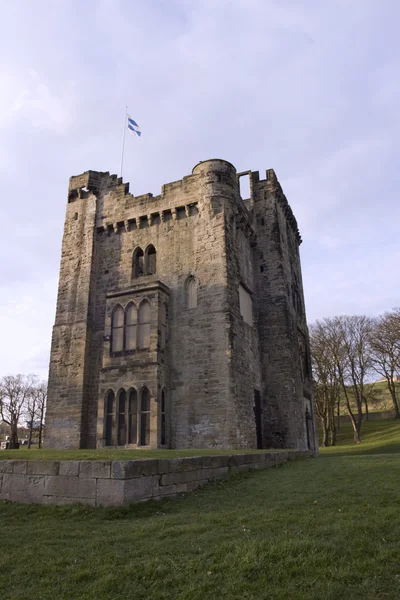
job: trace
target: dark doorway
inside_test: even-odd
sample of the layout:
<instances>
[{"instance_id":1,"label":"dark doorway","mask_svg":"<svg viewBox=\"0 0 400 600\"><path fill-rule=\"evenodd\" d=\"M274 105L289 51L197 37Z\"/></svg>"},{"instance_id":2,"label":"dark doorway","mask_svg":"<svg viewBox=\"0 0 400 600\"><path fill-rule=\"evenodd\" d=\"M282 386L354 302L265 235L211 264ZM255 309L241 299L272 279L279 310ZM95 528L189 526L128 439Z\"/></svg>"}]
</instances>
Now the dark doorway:
<instances>
[{"instance_id":1,"label":"dark doorway","mask_svg":"<svg viewBox=\"0 0 400 600\"><path fill-rule=\"evenodd\" d=\"M262 428L262 417L261 396L259 390L254 390L254 409L256 425L257 449L263 449Z\"/></svg>"},{"instance_id":2,"label":"dark doorway","mask_svg":"<svg viewBox=\"0 0 400 600\"><path fill-rule=\"evenodd\" d=\"M129 396L128 417L128 444L137 444L137 414L138 410L137 403L137 392L135 389L131 389Z\"/></svg>"},{"instance_id":3,"label":"dark doorway","mask_svg":"<svg viewBox=\"0 0 400 600\"><path fill-rule=\"evenodd\" d=\"M309 450L313 449L311 440L313 439L313 427L312 418L307 405L305 414L306 422L307 445L307 446Z\"/></svg>"},{"instance_id":4,"label":"dark doorway","mask_svg":"<svg viewBox=\"0 0 400 600\"><path fill-rule=\"evenodd\" d=\"M149 390L145 387L141 391L140 428L140 432L139 445L146 446L150 444L150 397Z\"/></svg>"},{"instance_id":5,"label":"dark doorway","mask_svg":"<svg viewBox=\"0 0 400 600\"><path fill-rule=\"evenodd\" d=\"M163 388L161 395L161 445L166 445L166 396L165 391Z\"/></svg>"}]
</instances>

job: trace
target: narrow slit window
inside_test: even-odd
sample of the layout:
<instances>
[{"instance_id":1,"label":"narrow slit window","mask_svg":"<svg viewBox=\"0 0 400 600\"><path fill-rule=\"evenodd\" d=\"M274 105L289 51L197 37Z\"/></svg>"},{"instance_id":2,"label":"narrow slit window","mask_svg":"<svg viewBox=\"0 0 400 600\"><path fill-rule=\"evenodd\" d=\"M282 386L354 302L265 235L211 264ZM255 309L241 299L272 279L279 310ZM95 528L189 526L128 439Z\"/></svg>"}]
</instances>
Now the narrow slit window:
<instances>
[{"instance_id":1,"label":"narrow slit window","mask_svg":"<svg viewBox=\"0 0 400 600\"><path fill-rule=\"evenodd\" d=\"M191 277L188 282L187 284L188 306L189 310L197 307L197 295L198 285L197 280L193 277Z\"/></svg>"}]
</instances>

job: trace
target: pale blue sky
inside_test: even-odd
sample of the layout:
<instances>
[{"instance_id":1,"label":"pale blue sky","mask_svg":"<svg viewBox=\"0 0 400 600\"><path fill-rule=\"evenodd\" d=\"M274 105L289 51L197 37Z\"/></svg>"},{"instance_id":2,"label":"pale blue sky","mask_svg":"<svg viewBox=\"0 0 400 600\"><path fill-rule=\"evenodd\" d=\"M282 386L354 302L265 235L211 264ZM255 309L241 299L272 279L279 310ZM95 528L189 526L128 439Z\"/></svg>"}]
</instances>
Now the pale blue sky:
<instances>
[{"instance_id":1,"label":"pale blue sky","mask_svg":"<svg viewBox=\"0 0 400 600\"><path fill-rule=\"evenodd\" d=\"M46 378L55 305L68 178L89 169L119 172L121 142L125 105L144 131L141 139L127 138L124 175L134 193L159 193L162 184L188 174L197 162L216 156L230 161L241 171L274 168L298 220L304 242L301 249L308 321L337 314L376 314L400 304L398 287L400 213L398 195L400 184L398 142L400 135L399 37L400 5L396 0L92 0L3 0L0 48L0 178L2 215L0 321L3 338L0 353L0 373L35 372Z\"/></svg>"}]
</instances>

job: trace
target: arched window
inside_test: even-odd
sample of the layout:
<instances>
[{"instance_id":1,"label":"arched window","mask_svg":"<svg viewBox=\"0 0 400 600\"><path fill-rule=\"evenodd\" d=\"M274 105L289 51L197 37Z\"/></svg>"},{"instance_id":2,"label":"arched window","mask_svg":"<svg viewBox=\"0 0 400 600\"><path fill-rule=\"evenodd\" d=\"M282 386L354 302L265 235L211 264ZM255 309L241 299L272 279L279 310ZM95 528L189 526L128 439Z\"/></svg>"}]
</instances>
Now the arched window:
<instances>
[{"instance_id":1,"label":"arched window","mask_svg":"<svg viewBox=\"0 0 400 600\"><path fill-rule=\"evenodd\" d=\"M125 415L126 407L126 394L125 390L121 389L118 395L118 436L117 434L118 441L118 445L126 445L126 413Z\"/></svg>"},{"instance_id":2,"label":"arched window","mask_svg":"<svg viewBox=\"0 0 400 600\"><path fill-rule=\"evenodd\" d=\"M137 401L137 391L134 389L132 389L129 394L128 417L128 444L137 444L137 414L138 410Z\"/></svg>"},{"instance_id":3,"label":"arched window","mask_svg":"<svg viewBox=\"0 0 400 600\"><path fill-rule=\"evenodd\" d=\"M160 408L161 424L161 440L160 438L161 445L166 445L166 393L164 388L161 393L161 404Z\"/></svg>"},{"instance_id":4,"label":"arched window","mask_svg":"<svg viewBox=\"0 0 400 600\"><path fill-rule=\"evenodd\" d=\"M150 321L151 313L150 306L149 302L145 300L141 303L139 307L138 318L138 348L149 348L150 344Z\"/></svg>"},{"instance_id":5,"label":"arched window","mask_svg":"<svg viewBox=\"0 0 400 600\"><path fill-rule=\"evenodd\" d=\"M114 410L114 401L115 397L114 393L111 389L110 391L108 391L106 396L105 425L105 442L106 446L113 446L113 432Z\"/></svg>"},{"instance_id":6,"label":"arched window","mask_svg":"<svg viewBox=\"0 0 400 600\"><path fill-rule=\"evenodd\" d=\"M133 303L129 303L125 311L125 350L135 350L137 346L137 308Z\"/></svg>"},{"instance_id":7,"label":"arched window","mask_svg":"<svg viewBox=\"0 0 400 600\"><path fill-rule=\"evenodd\" d=\"M145 274L147 275L156 273L156 250L154 246L153 245L149 245L146 249L145 254Z\"/></svg>"},{"instance_id":8,"label":"arched window","mask_svg":"<svg viewBox=\"0 0 400 600\"><path fill-rule=\"evenodd\" d=\"M164 350L166 346L166 338L167 316L166 305L163 301L160 306L160 350Z\"/></svg>"},{"instance_id":9,"label":"arched window","mask_svg":"<svg viewBox=\"0 0 400 600\"><path fill-rule=\"evenodd\" d=\"M144 446L149 445L150 441L150 394L148 389L144 387L141 392L140 407L140 428L139 445Z\"/></svg>"},{"instance_id":10,"label":"arched window","mask_svg":"<svg viewBox=\"0 0 400 600\"><path fill-rule=\"evenodd\" d=\"M143 250L139 247L137 248L136 248L133 254L132 273L132 277L135 278L144 275L144 255Z\"/></svg>"},{"instance_id":11,"label":"arched window","mask_svg":"<svg viewBox=\"0 0 400 600\"><path fill-rule=\"evenodd\" d=\"M187 284L188 303L188 307L189 309L196 308L197 306L197 292L198 286L197 281L194 277L190 277Z\"/></svg>"},{"instance_id":12,"label":"arched window","mask_svg":"<svg viewBox=\"0 0 400 600\"><path fill-rule=\"evenodd\" d=\"M112 341L111 346L112 352L118 352L123 350L124 342L124 312L123 308L119 304L113 309L112 320Z\"/></svg>"}]
</instances>

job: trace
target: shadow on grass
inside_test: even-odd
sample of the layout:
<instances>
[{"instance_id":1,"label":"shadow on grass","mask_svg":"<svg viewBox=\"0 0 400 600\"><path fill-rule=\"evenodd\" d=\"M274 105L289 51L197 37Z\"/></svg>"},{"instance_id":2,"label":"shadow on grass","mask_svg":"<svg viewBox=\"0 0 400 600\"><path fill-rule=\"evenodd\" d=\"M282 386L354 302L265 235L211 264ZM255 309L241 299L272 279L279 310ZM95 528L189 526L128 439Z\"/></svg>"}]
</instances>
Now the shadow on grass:
<instances>
[{"instance_id":1,"label":"shadow on grass","mask_svg":"<svg viewBox=\"0 0 400 600\"><path fill-rule=\"evenodd\" d=\"M320 449L321 453L321 456L325 457L336 456L352 456L356 458L362 455L371 455L394 454L400 454L400 445L398 442L388 443L388 444L375 447L371 447L367 446L363 447L362 442L360 445L348 448L337 446L326 449Z\"/></svg>"}]
</instances>

